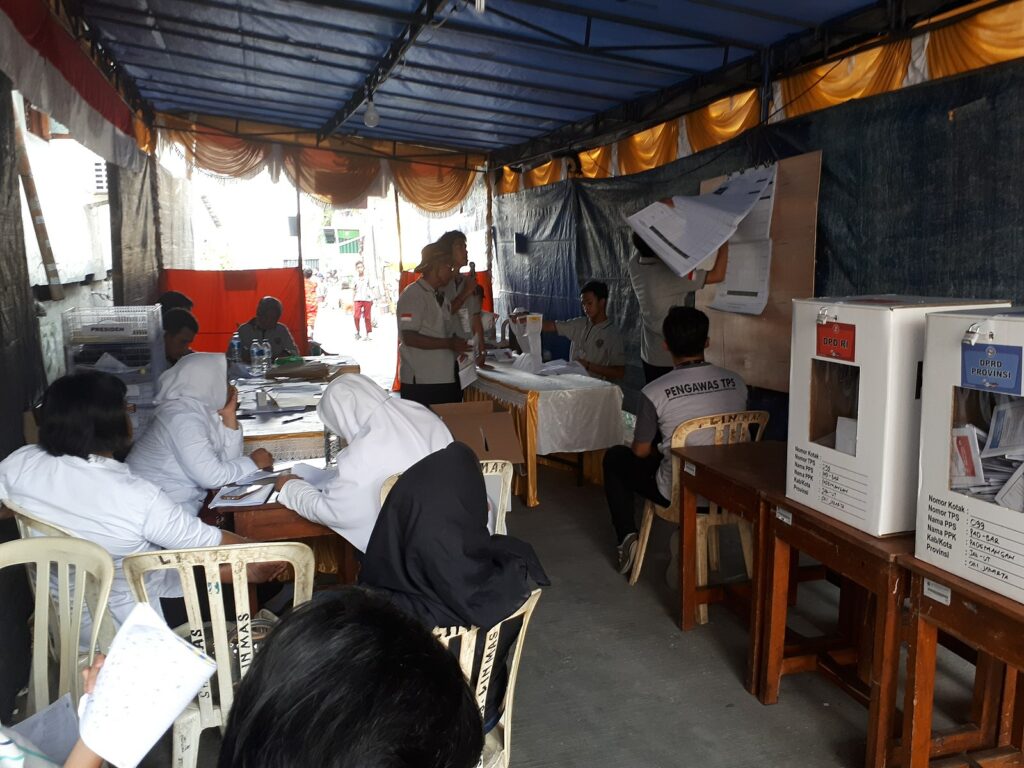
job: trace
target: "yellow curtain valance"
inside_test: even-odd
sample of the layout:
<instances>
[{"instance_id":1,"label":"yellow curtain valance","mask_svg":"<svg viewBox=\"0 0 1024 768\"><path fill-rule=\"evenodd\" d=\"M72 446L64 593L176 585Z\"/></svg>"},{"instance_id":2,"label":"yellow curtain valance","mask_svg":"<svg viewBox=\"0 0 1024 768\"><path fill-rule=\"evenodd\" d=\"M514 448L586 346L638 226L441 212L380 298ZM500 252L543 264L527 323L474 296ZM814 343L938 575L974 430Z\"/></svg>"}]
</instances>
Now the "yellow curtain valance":
<instances>
[{"instance_id":1,"label":"yellow curtain valance","mask_svg":"<svg viewBox=\"0 0 1024 768\"><path fill-rule=\"evenodd\" d=\"M524 187L528 189L547 185L561 180L562 176L562 164L561 160L552 160L523 173L523 179Z\"/></svg>"},{"instance_id":2,"label":"yellow curtain valance","mask_svg":"<svg viewBox=\"0 0 1024 768\"><path fill-rule=\"evenodd\" d=\"M761 106L757 91L755 89L721 99L705 107L685 115L685 123L689 144L695 153L718 145L735 137L759 123Z\"/></svg>"},{"instance_id":3,"label":"yellow curtain valance","mask_svg":"<svg viewBox=\"0 0 1024 768\"><path fill-rule=\"evenodd\" d=\"M618 141L618 175L625 175L637 173L653 169L676 160L678 155L678 120L671 120Z\"/></svg>"},{"instance_id":4,"label":"yellow curtain valance","mask_svg":"<svg viewBox=\"0 0 1024 768\"><path fill-rule=\"evenodd\" d=\"M900 88L906 76L911 57L911 43L908 39L870 49L781 80L781 85L786 117L793 117L840 104L850 100L883 93Z\"/></svg>"},{"instance_id":5,"label":"yellow curtain valance","mask_svg":"<svg viewBox=\"0 0 1024 768\"><path fill-rule=\"evenodd\" d=\"M315 135L276 126L253 123L240 123L222 118L205 117L192 122L170 115L158 115L157 126L164 136L180 145L188 163L216 175L233 178L252 178L271 166L282 167L287 177L303 191L333 205L341 206L353 203L366 195L383 170L381 163L387 159L396 184L406 199L427 211L438 212L449 210L463 201L472 186L475 176L474 168L483 163L483 156L459 154L390 142L331 136L317 147Z\"/></svg>"},{"instance_id":6,"label":"yellow curtain valance","mask_svg":"<svg viewBox=\"0 0 1024 768\"><path fill-rule=\"evenodd\" d=\"M612 145L605 146L578 152L581 178L600 179L611 177L612 165Z\"/></svg>"},{"instance_id":7,"label":"yellow curtain valance","mask_svg":"<svg viewBox=\"0 0 1024 768\"><path fill-rule=\"evenodd\" d=\"M519 176L521 175L508 166L503 166L497 186L497 194L501 195L518 192L519 188Z\"/></svg>"},{"instance_id":8,"label":"yellow curtain valance","mask_svg":"<svg viewBox=\"0 0 1024 768\"><path fill-rule=\"evenodd\" d=\"M1007 61L1024 56L1024 2L1019 0L977 14L949 26L930 31L926 52L930 78L936 79Z\"/></svg>"}]
</instances>

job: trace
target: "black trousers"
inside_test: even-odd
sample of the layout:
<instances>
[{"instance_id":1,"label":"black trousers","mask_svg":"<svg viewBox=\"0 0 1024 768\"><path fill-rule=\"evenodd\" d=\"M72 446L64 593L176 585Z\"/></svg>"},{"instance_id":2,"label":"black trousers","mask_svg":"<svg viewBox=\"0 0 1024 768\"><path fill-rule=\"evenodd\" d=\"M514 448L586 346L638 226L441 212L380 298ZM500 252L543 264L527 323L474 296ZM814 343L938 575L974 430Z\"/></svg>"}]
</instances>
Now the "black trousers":
<instances>
[{"instance_id":1,"label":"black trousers","mask_svg":"<svg viewBox=\"0 0 1024 768\"><path fill-rule=\"evenodd\" d=\"M637 532L634 497L638 494L662 506L669 506L670 500L663 497L658 489L656 478L662 458L660 452L654 451L646 458L638 458L628 446L615 446L606 451L603 462L604 482L605 493L618 542L622 541L628 534Z\"/></svg>"},{"instance_id":2,"label":"black trousers","mask_svg":"<svg viewBox=\"0 0 1024 768\"><path fill-rule=\"evenodd\" d=\"M413 401L428 407L434 404L457 403L463 400L462 391L457 381L441 384L413 384L402 382L400 391L402 399Z\"/></svg>"},{"instance_id":3,"label":"black trousers","mask_svg":"<svg viewBox=\"0 0 1024 768\"><path fill-rule=\"evenodd\" d=\"M649 384L656 379L674 370L671 366L667 367L654 366L643 360L641 360L645 379L645 384Z\"/></svg>"}]
</instances>

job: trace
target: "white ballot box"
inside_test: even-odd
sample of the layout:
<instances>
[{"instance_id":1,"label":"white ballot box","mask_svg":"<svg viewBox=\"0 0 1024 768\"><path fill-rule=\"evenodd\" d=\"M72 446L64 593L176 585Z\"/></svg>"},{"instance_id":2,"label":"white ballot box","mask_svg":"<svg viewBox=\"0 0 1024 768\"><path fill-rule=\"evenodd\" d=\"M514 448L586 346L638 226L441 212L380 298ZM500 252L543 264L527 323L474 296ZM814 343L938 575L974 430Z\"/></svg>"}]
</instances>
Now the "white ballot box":
<instances>
[{"instance_id":1,"label":"white ballot box","mask_svg":"<svg viewBox=\"0 0 1024 768\"><path fill-rule=\"evenodd\" d=\"M793 312L786 496L872 535L883 536L915 529L922 372L926 314L945 309L986 307L998 303L886 295L844 298L795 299Z\"/></svg>"},{"instance_id":2,"label":"white ballot box","mask_svg":"<svg viewBox=\"0 0 1024 768\"><path fill-rule=\"evenodd\" d=\"M934 314L928 317L923 402L925 416L921 426L921 472L915 554L918 558L1020 602L1024 602L1024 399L1022 395L1022 348L1024 344L1024 311L992 309L983 311L963 311Z\"/></svg>"}]
</instances>

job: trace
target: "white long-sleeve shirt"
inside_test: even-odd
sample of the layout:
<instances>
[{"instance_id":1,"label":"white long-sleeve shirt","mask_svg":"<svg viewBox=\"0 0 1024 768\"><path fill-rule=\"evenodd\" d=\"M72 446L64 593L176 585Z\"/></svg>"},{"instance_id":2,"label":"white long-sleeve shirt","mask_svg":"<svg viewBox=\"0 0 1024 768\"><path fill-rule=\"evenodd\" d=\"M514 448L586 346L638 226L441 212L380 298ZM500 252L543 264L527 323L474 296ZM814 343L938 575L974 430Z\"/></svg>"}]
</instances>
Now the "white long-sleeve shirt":
<instances>
[{"instance_id":1,"label":"white long-sleeve shirt","mask_svg":"<svg viewBox=\"0 0 1024 768\"><path fill-rule=\"evenodd\" d=\"M172 414L160 415L158 407L158 415L129 453L127 462L133 473L156 484L173 500L197 514L201 508L208 489L216 489L233 482L255 471L258 466L248 457L243 455L243 434L241 429L231 430L219 420L195 411L187 412L180 410Z\"/></svg>"},{"instance_id":2,"label":"white long-sleeve shirt","mask_svg":"<svg viewBox=\"0 0 1024 768\"><path fill-rule=\"evenodd\" d=\"M113 459L93 455L87 460L72 456L52 456L38 446L32 445L19 449L0 462L0 499L10 500L43 521L63 528L77 536L102 546L114 559L115 574L108 607L118 625L125 619L135 603L122 572L121 563L124 556L153 550L218 546L221 540L221 531L202 522L183 507L175 503L155 485L132 474L127 465ZM175 571L152 573L146 580L149 597L179 597L183 594ZM89 635L83 615L83 638Z\"/></svg>"}]
</instances>

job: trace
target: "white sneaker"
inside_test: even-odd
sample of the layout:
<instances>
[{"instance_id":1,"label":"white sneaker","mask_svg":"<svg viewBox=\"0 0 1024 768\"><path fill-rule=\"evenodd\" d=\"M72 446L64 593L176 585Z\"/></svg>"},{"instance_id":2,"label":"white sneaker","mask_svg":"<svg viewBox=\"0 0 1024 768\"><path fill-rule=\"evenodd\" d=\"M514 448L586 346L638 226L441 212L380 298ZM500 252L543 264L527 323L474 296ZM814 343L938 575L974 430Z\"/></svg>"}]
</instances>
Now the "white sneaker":
<instances>
[{"instance_id":1,"label":"white sneaker","mask_svg":"<svg viewBox=\"0 0 1024 768\"><path fill-rule=\"evenodd\" d=\"M638 535L634 532L627 535L617 549L617 553L618 557L617 561L618 569L621 574L627 574L631 569L635 560L638 541Z\"/></svg>"}]
</instances>

